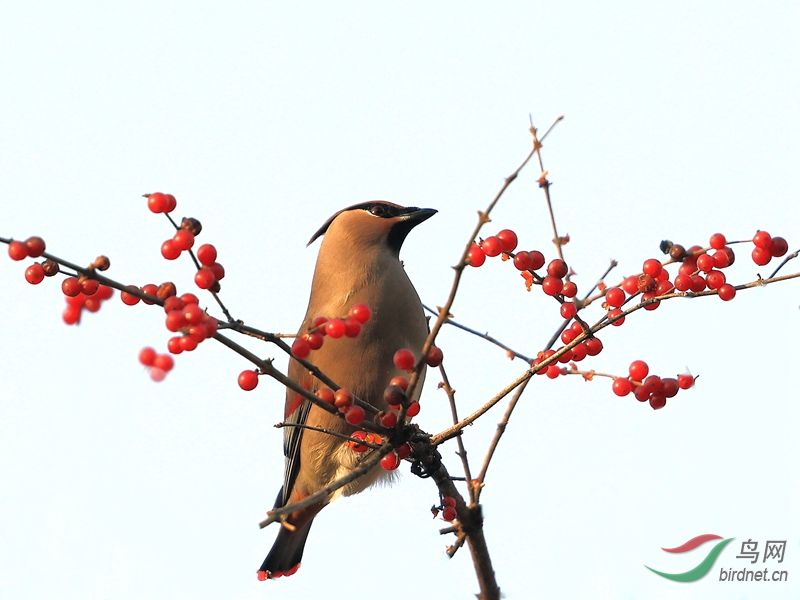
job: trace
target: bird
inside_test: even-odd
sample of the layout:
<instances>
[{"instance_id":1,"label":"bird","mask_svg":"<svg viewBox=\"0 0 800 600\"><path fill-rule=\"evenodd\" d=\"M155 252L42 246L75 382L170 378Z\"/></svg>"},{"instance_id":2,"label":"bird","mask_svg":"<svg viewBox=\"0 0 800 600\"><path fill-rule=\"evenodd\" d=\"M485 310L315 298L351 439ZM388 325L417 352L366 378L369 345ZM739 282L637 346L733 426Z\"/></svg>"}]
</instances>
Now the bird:
<instances>
[{"instance_id":1,"label":"bird","mask_svg":"<svg viewBox=\"0 0 800 600\"><path fill-rule=\"evenodd\" d=\"M308 331L317 316L344 316L354 304L366 304L372 314L357 337L328 340L307 358L337 384L379 409L388 408L382 394L392 377L401 373L393 363L394 353L401 348L412 349L418 357L428 333L428 324L420 299L399 258L401 247L412 229L435 214L436 209L401 206L387 201L369 201L344 208L329 218L309 240L308 245L322 237L313 277L308 306L297 336ZM284 428L284 481L275 503L275 509L303 499L357 468L366 455L353 452L344 439L290 424L307 425L350 435L356 428L337 415L326 412L287 387L284 418L290 425ZM288 515L289 527L281 526L271 549L258 571L259 579L269 579L294 574L299 567L311 525L318 512L336 497L359 493L389 473L377 465L364 475L343 487L319 503ZM288 369L288 377L312 393L324 385L292 357ZM424 370L411 400L417 400L424 380Z\"/></svg>"}]
</instances>

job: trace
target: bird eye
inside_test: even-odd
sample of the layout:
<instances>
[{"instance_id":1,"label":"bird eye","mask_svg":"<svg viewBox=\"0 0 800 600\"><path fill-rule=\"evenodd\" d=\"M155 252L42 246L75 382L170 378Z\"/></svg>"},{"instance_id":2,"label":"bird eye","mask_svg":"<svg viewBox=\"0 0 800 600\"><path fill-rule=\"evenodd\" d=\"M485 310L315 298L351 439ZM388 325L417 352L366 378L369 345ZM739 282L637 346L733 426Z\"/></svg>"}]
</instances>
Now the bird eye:
<instances>
[{"instance_id":1,"label":"bird eye","mask_svg":"<svg viewBox=\"0 0 800 600\"><path fill-rule=\"evenodd\" d=\"M386 206L380 204L376 204L371 206L369 210L371 214L378 217L385 218L390 216L389 212Z\"/></svg>"}]
</instances>

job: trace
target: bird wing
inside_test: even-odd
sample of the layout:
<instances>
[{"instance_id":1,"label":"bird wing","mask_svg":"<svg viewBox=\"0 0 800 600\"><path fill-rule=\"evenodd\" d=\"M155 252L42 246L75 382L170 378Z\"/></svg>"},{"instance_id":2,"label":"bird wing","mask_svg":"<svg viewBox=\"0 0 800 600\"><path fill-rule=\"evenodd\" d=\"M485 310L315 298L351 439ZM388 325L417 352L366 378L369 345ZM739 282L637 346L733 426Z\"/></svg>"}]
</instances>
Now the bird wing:
<instances>
[{"instance_id":1,"label":"bird wing","mask_svg":"<svg viewBox=\"0 0 800 600\"><path fill-rule=\"evenodd\" d=\"M304 428L292 426L291 424L305 425L312 403L304 399L297 393L287 388L284 422L291 425L284 427L284 444L285 466L283 486L276 500L276 508L284 506L290 497L300 466L300 448ZM302 371L302 367L292 359L287 373L292 380L299 381Z\"/></svg>"}]
</instances>

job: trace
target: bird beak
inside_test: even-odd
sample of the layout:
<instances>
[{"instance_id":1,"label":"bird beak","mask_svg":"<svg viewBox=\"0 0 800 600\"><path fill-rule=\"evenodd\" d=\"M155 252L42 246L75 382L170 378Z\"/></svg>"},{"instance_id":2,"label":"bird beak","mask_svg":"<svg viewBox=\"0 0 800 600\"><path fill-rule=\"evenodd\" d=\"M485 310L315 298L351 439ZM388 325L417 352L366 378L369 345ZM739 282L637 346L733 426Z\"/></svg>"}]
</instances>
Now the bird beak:
<instances>
[{"instance_id":1,"label":"bird beak","mask_svg":"<svg viewBox=\"0 0 800 600\"><path fill-rule=\"evenodd\" d=\"M434 209L426 208L408 207L402 216L403 220L417 225L421 223L436 214L438 211Z\"/></svg>"}]
</instances>

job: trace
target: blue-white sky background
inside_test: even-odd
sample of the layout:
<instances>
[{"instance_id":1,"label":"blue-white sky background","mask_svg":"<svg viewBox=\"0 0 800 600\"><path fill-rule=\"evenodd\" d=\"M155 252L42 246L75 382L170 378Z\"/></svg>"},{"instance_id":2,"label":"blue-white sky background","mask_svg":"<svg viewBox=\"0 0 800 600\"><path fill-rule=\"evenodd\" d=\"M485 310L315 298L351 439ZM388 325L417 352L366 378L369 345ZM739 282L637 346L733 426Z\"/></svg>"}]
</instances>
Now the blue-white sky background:
<instances>
[{"instance_id":1,"label":"blue-white sky background","mask_svg":"<svg viewBox=\"0 0 800 600\"><path fill-rule=\"evenodd\" d=\"M740 240L763 228L799 246L800 5L788 2L631 2L381 3L6 2L0 10L0 236L43 235L52 253L86 264L102 252L112 257L112 277L139 284L172 280L190 290L191 264L161 260L158 246L170 233L165 220L148 212L140 194L161 189L178 196L178 213L203 220L202 241L216 244L227 272L222 295L236 316L267 330L295 330L304 312L317 247L304 242L333 211L374 197L439 209L439 214L411 234L402 255L422 298L431 305L444 302L455 263L477 215L529 149L528 114L542 130L561 113L567 116L544 145L559 226L573 238L564 251L585 290L615 257L617 277L636 272L663 239L702 244L715 230ZM260 584L254 575L276 532L257 528L281 484L281 387L266 380L249 395L235 385L245 360L211 342L179 360L164 383L153 384L135 358L144 345L164 347L167 337L160 311L113 301L74 329L61 324L62 298L54 280L34 288L23 281L24 265L0 259L2 329L0 400L0 597L11 599L192 599L468 597L478 589L466 550L449 561L428 508L436 499L435 487L405 471L398 485L334 503L316 520L300 573L288 579ZM518 408L489 473L485 495L486 536L506 598L796 598L800 593L800 477L797 470L799 285L796 281L739 294L734 301L672 301L600 336L607 349L588 366L623 374L632 359L643 358L664 377L692 369L700 383L659 410L611 395L610 383L536 379ZM559 322L556 305L537 290L527 293L513 268L496 260L467 275L453 311L459 319L532 354L544 344ZM446 328L440 340L463 414L521 373L522 366L476 338ZM514 227L523 245L553 255L549 225L533 165L508 191L486 232ZM734 557L743 539L787 539L788 583L719 583L719 568L757 567ZM643 565L677 573L697 565L709 546L683 556L660 551L703 532L735 538L706 580L681 585L653 576ZM431 373L418 423L430 432L446 427L449 412ZM504 404L464 435L476 471ZM729 278L750 281L758 271L742 248ZM460 472L452 444L443 449L453 473ZM250 346L286 364L272 347Z\"/></svg>"}]
</instances>

